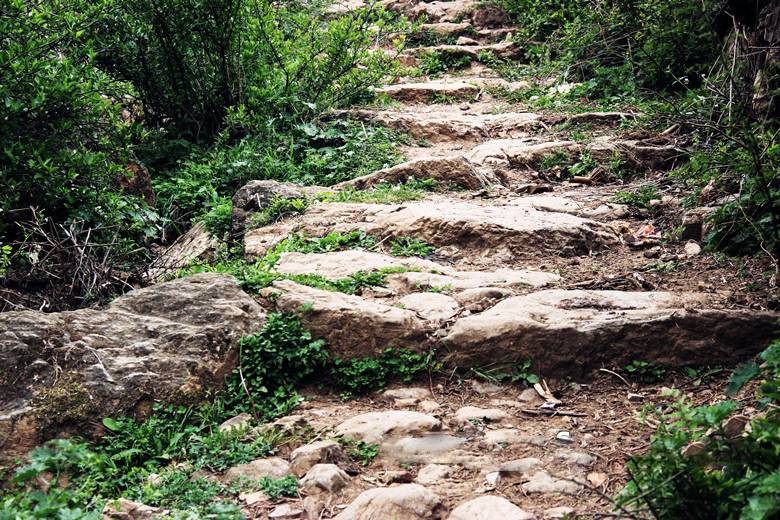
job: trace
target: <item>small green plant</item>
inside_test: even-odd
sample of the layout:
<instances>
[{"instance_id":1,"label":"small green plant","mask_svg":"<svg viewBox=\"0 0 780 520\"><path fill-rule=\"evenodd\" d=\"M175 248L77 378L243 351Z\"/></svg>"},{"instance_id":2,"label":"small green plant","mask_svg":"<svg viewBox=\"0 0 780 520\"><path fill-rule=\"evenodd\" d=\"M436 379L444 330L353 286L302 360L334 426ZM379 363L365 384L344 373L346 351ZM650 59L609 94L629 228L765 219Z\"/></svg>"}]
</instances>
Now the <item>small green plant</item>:
<instances>
[{"instance_id":1,"label":"small green plant","mask_svg":"<svg viewBox=\"0 0 780 520\"><path fill-rule=\"evenodd\" d=\"M232 202L230 198L226 197L219 197L211 203L208 211L201 216L198 220L202 221L208 232L214 237L218 239L224 239L230 232L232 220Z\"/></svg>"},{"instance_id":2,"label":"small green plant","mask_svg":"<svg viewBox=\"0 0 780 520\"><path fill-rule=\"evenodd\" d=\"M648 208L651 200L659 199L660 195L653 186L645 186L633 191L621 191L616 193L611 199L612 202L619 204L624 204L635 207L642 208Z\"/></svg>"},{"instance_id":3,"label":"small green plant","mask_svg":"<svg viewBox=\"0 0 780 520\"><path fill-rule=\"evenodd\" d=\"M431 254L435 248L424 242L416 238L403 236L392 238L390 246L392 256L411 257L409 256L425 257Z\"/></svg>"},{"instance_id":4,"label":"small green plant","mask_svg":"<svg viewBox=\"0 0 780 520\"><path fill-rule=\"evenodd\" d=\"M628 375L631 378L641 382L650 384L662 381L667 377L667 369L659 365L652 362L641 360L635 360L624 367L624 370Z\"/></svg>"},{"instance_id":5,"label":"small green plant","mask_svg":"<svg viewBox=\"0 0 780 520\"><path fill-rule=\"evenodd\" d=\"M370 465L374 458L376 458L379 452L379 444L370 444L363 441L357 441L347 438L341 438L339 441L346 449L349 456L355 461L364 466Z\"/></svg>"},{"instance_id":6,"label":"small green plant","mask_svg":"<svg viewBox=\"0 0 780 520\"><path fill-rule=\"evenodd\" d=\"M435 355L433 351L425 353L417 353L407 349L393 349L389 348L376 357L355 358L347 360L335 358L331 368L331 378L334 385L341 391L340 395L344 398L376 391L386 387L391 381L399 381L409 383L419 376L439 369L440 365L435 360Z\"/></svg>"},{"instance_id":7,"label":"small green plant","mask_svg":"<svg viewBox=\"0 0 780 520\"><path fill-rule=\"evenodd\" d=\"M271 313L262 328L257 334L243 337L239 343L240 356L239 364L226 383L226 398L231 409L235 412L249 412L266 419L277 417L286 413L300 402L300 398L295 390L295 386L325 366L328 358L324 341L313 339L311 333L304 329L295 315L289 314Z\"/></svg>"},{"instance_id":8,"label":"small green plant","mask_svg":"<svg viewBox=\"0 0 780 520\"><path fill-rule=\"evenodd\" d=\"M250 224L250 228L260 227L271 224L293 215L302 214L307 210L310 204L309 200L305 198L291 198L277 197L272 199L268 207L259 212L252 215Z\"/></svg>"},{"instance_id":9,"label":"small green plant","mask_svg":"<svg viewBox=\"0 0 780 520\"><path fill-rule=\"evenodd\" d=\"M4 277L11 262L11 255L13 250L10 245L6 245L0 244L0 277Z\"/></svg>"},{"instance_id":10,"label":"small green plant","mask_svg":"<svg viewBox=\"0 0 780 520\"><path fill-rule=\"evenodd\" d=\"M280 478L264 477L260 479L259 484L263 492L272 500L277 500L282 497L296 497L298 494L298 482L294 475L290 475Z\"/></svg>"},{"instance_id":11,"label":"small green plant","mask_svg":"<svg viewBox=\"0 0 780 520\"><path fill-rule=\"evenodd\" d=\"M537 375L531 372L532 361L528 360L508 363L495 364L471 369L472 373L484 380L498 384L503 383L520 384L528 386L538 383L540 379Z\"/></svg>"},{"instance_id":12,"label":"small green plant","mask_svg":"<svg viewBox=\"0 0 780 520\"><path fill-rule=\"evenodd\" d=\"M388 183L381 183L369 189L359 190L349 187L334 193L325 193L318 196L319 200L326 202L353 203L375 203L388 204L418 200L424 198L426 193L436 188L436 181L432 179L419 180L412 178L403 183L392 185Z\"/></svg>"},{"instance_id":13,"label":"small green plant","mask_svg":"<svg viewBox=\"0 0 780 520\"><path fill-rule=\"evenodd\" d=\"M450 70L455 70L467 67L471 62L471 57L467 55L459 55L453 52L441 51L427 52L422 55L419 60L419 69L425 74L434 77L438 76Z\"/></svg>"}]
</instances>

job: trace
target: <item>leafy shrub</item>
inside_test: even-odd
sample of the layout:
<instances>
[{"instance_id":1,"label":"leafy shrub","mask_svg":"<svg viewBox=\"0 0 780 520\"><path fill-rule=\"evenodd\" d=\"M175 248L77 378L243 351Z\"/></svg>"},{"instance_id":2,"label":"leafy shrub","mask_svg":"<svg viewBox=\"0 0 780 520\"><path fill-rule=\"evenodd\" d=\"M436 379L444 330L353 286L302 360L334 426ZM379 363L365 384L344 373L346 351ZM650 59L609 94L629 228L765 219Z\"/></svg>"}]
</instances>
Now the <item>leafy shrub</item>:
<instances>
[{"instance_id":1,"label":"leafy shrub","mask_svg":"<svg viewBox=\"0 0 780 520\"><path fill-rule=\"evenodd\" d=\"M398 381L409 383L422 374L438 368L432 353L416 353L407 349L386 349L380 356L374 357L356 358L345 360L337 358L333 360L331 371L331 378L334 385L341 390L341 395L345 397L367 393L384 388L391 382Z\"/></svg>"},{"instance_id":2,"label":"leafy shrub","mask_svg":"<svg viewBox=\"0 0 780 520\"><path fill-rule=\"evenodd\" d=\"M291 314L271 313L259 333L242 338L239 344L240 352L239 365L228 380L226 386L226 393L229 404L237 412L249 412L261 417L270 418L282 415L298 404L299 400L294 388L299 383L303 381L325 365L328 357L324 342L313 339L311 333L303 329L297 317Z\"/></svg>"},{"instance_id":3,"label":"leafy shrub","mask_svg":"<svg viewBox=\"0 0 780 520\"><path fill-rule=\"evenodd\" d=\"M366 466L370 465L374 458L378 457L379 449L379 445L366 443L365 441L357 441L347 438L340 438L339 441L346 449L348 455L354 460L362 466Z\"/></svg>"},{"instance_id":4,"label":"leafy shrub","mask_svg":"<svg viewBox=\"0 0 780 520\"><path fill-rule=\"evenodd\" d=\"M611 199L612 202L619 204L624 204L635 207L642 208L647 208L651 200L657 199L661 198L659 194L653 186L645 186L633 191L621 191L616 193Z\"/></svg>"},{"instance_id":5,"label":"leafy shrub","mask_svg":"<svg viewBox=\"0 0 780 520\"><path fill-rule=\"evenodd\" d=\"M230 232L232 221L232 200L226 197L220 197L213 203L208 211L198 219L204 223L206 228L213 237L220 239L225 238Z\"/></svg>"},{"instance_id":6,"label":"leafy shrub","mask_svg":"<svg viewBox=\"0 0 780 520\"><path fill-rule=\"evenodd\" d=\"M459 55L451 52L441 51L427 52L422 55L419 60L419 68L423 74L435 77L447 72L447 71L460 69L469 66L471 62L471 57L467 55Z\"/></svg>"},{"instance_id":7,"label":"leafy shrub","mask_svg":"<svg viewBox=\"0 0 780 520\"><path fill-rule=\"evenodd\" d=\"M631 378L644 383L654 383L665 380L668 371L664 367L648 361L640 360L635 360L624 367L624 370L628 375Z\"/></svg>"},{"instance_id":8,"label":"leafy shrub","mask_svg":"<svg viewBox=\"0 0 780 520\"><path fill-rule=\"evenodd\" d=\"M292 215L304 213L310 204L309 200L304 198L298 198L290 199L281 197L277 197L272 200L267 208L260 212L252 215L250 227L261 227L285 218Z\"/></svg>"},{"instance_id":9,"label":"leafy shrub","mask_svg":"<svg viewBox=\"0 0 780 520\"><path fill-rule=\"evenodd\" d=\"M695 406L679 392L673 391L669 395L674 399L670 411L665 413L655 409L646 411L660 420L648 452L631 460L628 466L631 479L619 498L618 505L629 510L647 509L657 518L728 519L742 518L759 520L776 518L780 510L780 416L777 405L780 401L780 342L775 342L760 355L763 364L761 370L762 380L755 405L765 411L752 420L742 433L727 426L727 418L734 415L740 405L732 400L705 406ZM733 392L759 371L735 372L740 381L729 388Z\"/></svg>"},{"instance_id":10,"label":"leafy shrub","mask_svg":"<svg viewBox=\"0 0 780 520\"><path fill-rule=\"evenodd\" d=\"M275 500L281 497L297 497L298 481L293 475L289 475L281 478L263 477L259 483L261 488L270 499Z\"/></svg>"}]
</instances>

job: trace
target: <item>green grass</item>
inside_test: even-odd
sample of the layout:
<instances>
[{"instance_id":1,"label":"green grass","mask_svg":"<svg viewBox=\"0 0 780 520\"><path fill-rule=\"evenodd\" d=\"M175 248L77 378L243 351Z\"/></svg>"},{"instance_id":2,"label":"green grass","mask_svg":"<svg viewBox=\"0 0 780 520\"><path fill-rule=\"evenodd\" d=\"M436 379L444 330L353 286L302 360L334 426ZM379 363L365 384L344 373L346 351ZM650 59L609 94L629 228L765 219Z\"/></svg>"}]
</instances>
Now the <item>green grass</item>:
<instances>
[{"instance_id":1,"label":"green grass","mask_svg":"<svg viewBox=\"0 0 780 520\"><path fill-rule=\"evenodd\" d=\"M337 192L319 194L318 199L324 202L351 203L372 203L389 204L419 200L423 199L427 192L433 191L437 186L436 181L432 179L418 180L413 178L401 184L380 183L371 188L360 190L350 187L345 188Z\"/></svg>"}]
</instances>

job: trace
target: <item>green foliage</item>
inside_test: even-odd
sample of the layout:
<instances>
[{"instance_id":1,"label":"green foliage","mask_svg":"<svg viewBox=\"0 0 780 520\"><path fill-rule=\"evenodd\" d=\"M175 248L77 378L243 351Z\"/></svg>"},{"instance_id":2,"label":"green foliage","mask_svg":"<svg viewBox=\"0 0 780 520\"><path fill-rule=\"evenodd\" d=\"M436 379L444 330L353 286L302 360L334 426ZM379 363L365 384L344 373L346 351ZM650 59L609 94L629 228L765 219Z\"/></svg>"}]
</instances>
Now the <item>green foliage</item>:
<instances>
[{"instance_id":1,"label":"green foliage","mask_svg":"<svg viewBox=\"0 0 780 520\"><path fill-rule=\"evenodd\" d=\"M379 452L379 444L370 444L363 441L357 441L347 438L341 438L340 442L346 449L348 455L355 461L364 466L370 465L374 458L376 458Z\"/></svg>"},{"instance_id":2,"label":"green foliage","mask_svg":"<svg viewBox=\"0 0 780 520\"><path fill-rule=\"evenodd\" d=\"M232 221L232 202L230 198L226 197L221 197L214 201L209 210L199 218L204 224L209 233L214 237L220 239L224 239L230 232Z\"/></svg>"},{"instance_id":3,"label":"green foliage","mask_svg":"<svg viewBox=\"0 0 780 520\"><path fill-rule=\"evenodd\" d=\"M733 519L770 520L780 512L780 417L777 406L780 398L780 342L775 342L762 353L761 382L756 404L767 411L752 420L742 435L736 435L724 429L725 419L737 412L738 402L725 401L709 406L694 406L678 392L672 391L670 395L674 400L668 413L649 408L646 413L657 416L659 424L648 452L631 460L628 467L632 478L619 498L619 504L628 510L649 509L656 518ZM682 450L694 442L700 442L703 449L696 455L684 455ZM742 385L748 378L743 371L734 375Z\"/></svg>"},{"instance_id":4,"label":"green foliage","mask_svg":"<svg viewBox=\"0 0 780 520\"><path fill-rule=\"evenodd\" d=\"M426 192L431 191L436 188L436 181L432 179L420 180L412 178L403 183L399 184L380 183L368 189L359 190L349 187L333 193L323 193L318 196L319 200L326 202L353 203L377 203L388 204L418 200L424 198Z\"/></svg>"},{"instance_id":5,"label":"green foliage","mask_svg":"<svg viewBox=\"0 0 780 520\"><path fill-rule=\"evenodd\" d=\"M653 186L643 186L638 189L631 191L621 191L616 193L611 199L612 202L619 204L624 204L635 207L642 208L648 208L651 200L660 199L660 195Z\"/></svg>"},{"instance_id":6,"label":"green foliage","mask_svg":"<svg viewBox=\"0 0 780 520\"><path fill-rule=\"evenodd\" d=\"M438 369L439 365L435 360L433 352L423 353L417 353L407 349L394 349L388 348L376 357L355 358L347 360L334 358L331 369L331 381L344 397L369 393L383 388L393 381L409 383L421 375Z\"/></svg>"},{"instance_id":7,"label":"green foliage","mask_svg":"<svg viewBox=\"0 0 780 520\"><path fill-rule=\"evenodd\" d=\"M298 214L303 214L310 205L310 201L305 198L295 198L291 199L282 197L277 197L270 201L270 205L260 212L252 215L250 224L250 228L261 227L278 221L290 216Z\"/></svg>"},{"instance_id":8,"label":"green foliage","mask_svg":"<svg viewBox=\"0 0 780 520\"><path fill-rule=\"evenodd\" d=\"M400 236L402 237L394 237L391 241L390 245L391 249L391 254L394 256L409 257L413 256L422 257L426 257L432 253L435 248L420 240L412 237Z\"/></svg>"},{"instance_id":9,"label":"green foliage","mask_svg":"<svg viewBox=\"0 0 780 520\"><path fill-rule=\"evenodd\" d=\"M644 383L654 383L662 381L666 378L667 372L666 368L663 367L652 362L641 360L635 360L624 367L624 370L628 375L631 378Z\"/></svg>"},{"instance_id":10,"label":"green foliage","mask_svg":"<svg viewBox=\"0 0 780 520\"><path fill-rule=\"evenodd\" d=\"M540 378L535 374L531 372L532 361L528 360L509 363L494 364L487 366L470 369L477 377L497 384L502 383L521 384L527 386L533 385L539 382Z\"/></svg>"},{"instance_id":11,"label":"green foliage","mask_svg":"<svg viewBox=\"0 0 780 520\"><path fill-rule=\"evenodd\" d=\"M313 340L311 333L303 329L297 317L291 314L271 313L259 333L243 337L239 343L240 353L239 365L234 371L226 383L228 405L236 412L249 412L264 418L273 418L284 414L297 405L300 399L294 389L296 385L325 366L328 356L323 340Z\"/></svg>"},{"instance_id":12,"label":"green foliage","mask_svg":"<svg viewBox=\"0 0 780 520\"><path fill-rule=\"evenodd\" d=\"M276 500L282 497L297 497L298 481L293 475L289 475L281 478L263 477L259 483L261 488L267 496L273 500Z\"/></svg>"},{"instance_id":13,"label":"green foliage","mask_svg":"<svg viewBox=\"0 0 780 520\"><path fill-rule=\"evenodd\" d=\"M419 69L426 75L435 77L447 72L447 71L460 69L469 66L471 62L471 56L445 51L436 51L432 52L427 52L421 55L419 59Z\"/></svg>"},{"instance_id":14,"label":"green foliage","mask_svg":"<svg viewBox=\"0 0 780 520\"><path fill-rule=\"evenodd\" d=\"M1 244L0 242L0 277L4 277L11 262L11 255L14 249L9 245Z\"/></svg>"},{"instance_id":15,"label":"green foliage","mask_svg":"<svg viewBox=\"0 0 780 520\"><path fill-rule=\"evenodd\" d=\"M164 508L187 513L189 517L195 516L203 518L238 519L244 518L238 506L218 498L227 494L226 488L220 483L200 477L192 479L189 472L174 469L165 471L156 478L154 483L148 481L138 487L131 490L127 497L133 500L150 506Z\"/></svg>"}]
</instances>

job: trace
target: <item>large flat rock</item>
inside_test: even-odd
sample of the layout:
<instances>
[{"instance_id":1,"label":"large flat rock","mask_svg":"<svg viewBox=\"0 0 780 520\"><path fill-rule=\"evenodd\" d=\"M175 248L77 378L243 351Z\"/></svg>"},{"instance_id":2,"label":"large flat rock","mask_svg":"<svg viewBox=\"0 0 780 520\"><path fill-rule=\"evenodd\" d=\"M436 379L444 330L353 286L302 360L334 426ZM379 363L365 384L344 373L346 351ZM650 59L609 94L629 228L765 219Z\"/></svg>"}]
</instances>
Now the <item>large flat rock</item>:
<instances>
[{"instance_id":1,"label":"large flat rock","mask_svg":"<svg viewBox=\"0 0 780 520\"><path fill-rule=\"evenodd\" d=\"M433 179L440 187L449 188L454 186L473 190L500 183L499 179L491 172L479 171L474 164L462 157L455 157L435 157L414 159L395 166L383 169L339 184L335 188L341 188L348 186L360 189L369 188L381 183L397 184L406 182L412 179Z\"/></svg>"},{"instance_id":2,"label":"large flat rock","mask_svg":"<svg viewBox=\"0 0 780 520\"><path fill-rule=\"evenodd\" d=\"M454 324L442 341L451 363L462 365L482 364L499 359L533 360L535 370L557 376L582 374L602 366L622 366L634 360L647 360L670 366L705 365L716 359L721 363L737 362L761 351L777 332L777 323L780 313L712 308L707 295L687 293L562 290L545 290L527 295L508 298L482 313L462 318Z\"/></svg>"},{"instance_id":3,"label":"large flat rock","mask_svg":"<svg viewBox=\"0 0 780 520\"><path fill-rule=\"evenodd\" d=\"M498 205L490 206L449 199L436 199L397 205L361 204L319 204L312 207L295 224L294 229L312 236L322 236L333 231L347 232L361 230L384 238L390 236L411 236L437 246L455 246L462 254L491 255L505 253L517 257L536 257L541 253L572 256L606 248L618 242L618 235L609 225L565 213L544 211L520 205ZM249 256L261 256L275 243L267 237L273 232L273 228L248 231L245 237L245 250ZM279 241L287 236L288 227L280 228L277 235ZM261 241L254 235L261 235Z\"/></svg>"},{"instance_id":4,"label":"large flat rock","mask_svg":"<svg viewBox=\"0 0 780 520\"><path fill-rule=\"evenodd\" d=\"M396 268L418 271L448 272L452 269L435 262L415 257L395 257L380 253L361 250L347 250L338 252L320 253L306 253L290 252L282 253L276 265L276 269L281 273L294 275L307 274L316 274L332 280L345 278L359 271L365 272Z\"/></svg>"},{"instance_id":5,"label":"large flat rock","mask_svg":"<svg viewBox=\"0 0 780 520\"><path fill-rule=\"evenodd\" d=\"M89 424L99 424L102 417L146 413L153 402L172 403L190 403L202 397L207 390L219 387L236 362L235 344L242 335L254 332L262 326L265 314L258 304L242 291L231 276L205 273L130 292L101 310L89 309L49 314L31 311L0 313L0 445L4 454L18 453L73 427L82 435L90 435Z\"/></svg>"},{"instance_id":6,"label":"large flat rock","mask_svg":"<svg viewBox=\"0 0 780 520\"><path fill-rule=\"evenodd\" d=\"M308 287L288 280L276 281L272 287L267 289L265 295L275 295L270 299L278 311L298 313L302 323L316 337L326 339L330 351L338 356L347 358L377 355L386 348L417 347L426 345L426 330L423 322L414 312L396 307L371 301L355 296Z\"/></svg>"},{"instance_id":7,"label":"large flat rock","mask_svg":"<svg viewBox=\"0 0 780 520\"><path fill-rule=\"evenodd\" d=\"M462 79L444 79L421 82L400 83L386 86L376 89L376 91L398 101L425 103L435 96L439 96L454 99L463 99L473 97L485 88L500 88L512 91L524 90L530 86L527 82L510 82L497 78L466 78Z\"/></svg>"}]
</instances>

